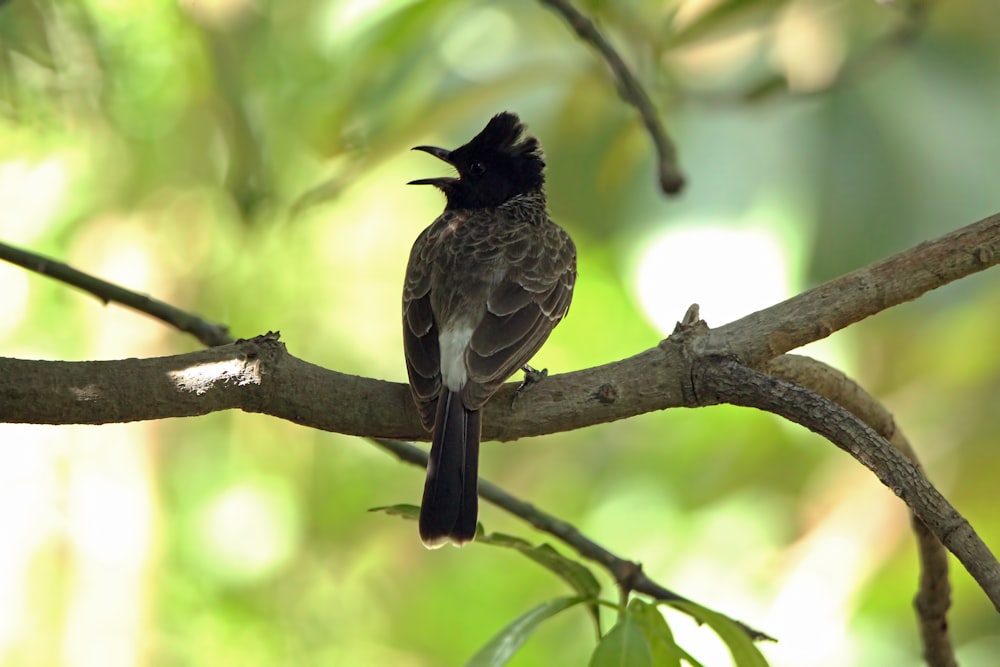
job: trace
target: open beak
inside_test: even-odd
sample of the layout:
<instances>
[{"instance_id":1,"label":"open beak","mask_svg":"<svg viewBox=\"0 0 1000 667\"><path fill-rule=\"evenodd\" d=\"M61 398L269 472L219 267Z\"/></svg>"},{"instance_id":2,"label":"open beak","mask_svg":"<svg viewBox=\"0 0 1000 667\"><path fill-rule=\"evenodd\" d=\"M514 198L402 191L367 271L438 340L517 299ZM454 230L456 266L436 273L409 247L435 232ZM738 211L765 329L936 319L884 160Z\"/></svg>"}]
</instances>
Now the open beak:
<instances>
[{"instance_id":1,"label":"open beak","mask_svg":"<svg viewBox=\"0 0 1000 667\"><path fill-rule=\"evenodd\" d=\"M414 147L411 149L428 153L450 164L451 164L451 151L442 148L431 146L422 145Z\"/></svg>"},{"instance_id":2,"label":"open beak","mask_svg":"<svg viewBox=\"0 0 1000 667\"><path fill-rule=\"evenodd\" d=\"M443 148L421 145L423 146L417 146L412 149L428 153L451 165L451 151ZM441 177L437 178L431 178L419 179L411 181L407 184L426 184L433 185L440 187L448 185L457 181L458 179L450 177Z\"/></svg>"}]
</instances>

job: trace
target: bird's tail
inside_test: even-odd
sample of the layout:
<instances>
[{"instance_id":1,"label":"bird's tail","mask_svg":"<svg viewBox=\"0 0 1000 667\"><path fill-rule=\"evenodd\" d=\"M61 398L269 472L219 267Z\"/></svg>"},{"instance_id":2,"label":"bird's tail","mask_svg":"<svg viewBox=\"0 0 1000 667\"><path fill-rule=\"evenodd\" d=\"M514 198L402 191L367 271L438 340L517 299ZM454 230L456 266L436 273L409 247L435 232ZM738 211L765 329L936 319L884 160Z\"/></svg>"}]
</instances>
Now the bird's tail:
<instances>
[{"instance_id":1,"label":"bird's tail","mask_svg":"<svg viewBox=\"0 0 1000 667\"><path fill-rule=\"evenodd\" d=\"M419 520L420 537L426 546L434 548L450 541L459 546L472 540L476 533L478 513L478 461L480 438L480 411L466 409L459 394L444 388L438 399L437 411Z\"/></svg>"}]
</instances>

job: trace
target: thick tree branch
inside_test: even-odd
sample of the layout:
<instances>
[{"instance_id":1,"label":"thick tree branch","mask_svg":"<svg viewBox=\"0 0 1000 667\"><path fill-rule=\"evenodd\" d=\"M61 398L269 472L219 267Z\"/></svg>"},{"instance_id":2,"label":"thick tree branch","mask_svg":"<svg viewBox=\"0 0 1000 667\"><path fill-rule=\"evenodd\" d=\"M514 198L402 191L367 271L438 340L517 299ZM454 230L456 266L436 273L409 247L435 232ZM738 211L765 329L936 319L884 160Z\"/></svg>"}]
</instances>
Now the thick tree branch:
<instances>
[{"instance_id":1,"label":"thick tree branch","mask_svg":"<svg viewBox=\"0 0 1000 667\"><path fill-rule=\"evenodd\" d=\"M379 435L381 431L422 431L410 409L411 402L405 385L367 379L327 370L289 355L274 333L252 339L187 354L157 358L78 362L34 361L0 358L0 422L55 424L99 424L200 415L230 408L267 414L312 427L355 435ZM384 428L371 428L383 420L388 422Z\"/></svg>"},{"instance_id":2,"label":"thick tree branch","mask_svg":"<svg viewBox=\"0 0 1000 667\"><path fill-rule=\"evenodd\" d=\"M757 366L774 357L825 337L852 324L889 308L914 299L929 291L1000 263L1000 212L965 227L829 281L795 297L712 330L707 337L696 344L699 353L735 355L748 365Z\"/></svg>"},{"instance_id":3,"label":"thick tree branch","mask_svg":"<svg viewBox=\"0 0 1000 667\"><path fill-rule=\"evenodd\" d=\"M486 407L484 438L501 440L578 428L668 407L695 406L706 402L692 386L693 370L722 355L756 367L786 351L825 336L856 321L952 281L1000 262L1000 213L945 236L829 282L803 294L719 328L692 327L631 358L600 367L551 377L531 389L532 401L520 401L511 415L512 385L504 388ZM273 335L197 353L157 359L73 363L0 360L0 421L43 423L104 423L200 414L230 408L266 413L305 425L349 434L409 439L424 436L410 403L406 386L327 371L290 356ZM1000 576L993 557L967 524L903 456L892 450L898 461L850 443L881 440L868 427L833 419L839 426L831 432L825 422L807 424L853 452L909 503L916 516L963 562L997 606L1000 602ZM749 399L733 394L734 399L788 416L787 393ZM728 400L717 385L715 400ZM828 404L817 415L829 414Z\"/></svg>"},{"instance_id":4,"label":"thick tree branch","mask_svg":"<svg viewBox=\"0 0 1000 667\"><path fill-rule=\"evenodd\" d=\"M530 400L519 400L511 407L515 384L510 382L485 406L484 439L502 441L575 429L673 407L692 407L692 398L686 394L692 359L711 354L733 355L749 366L758 366L787 351L826 336L868 316L1000 262L1000 217L1000 213L947 235L828 282L791 299L718 328L670 338L630 358L589 369L550 376L530 389ZM0 402L0 421L39 423L101 423L194 415L232 408L265 413L317 428L348 434L410 440L426 438L404 384L363 378L326 370L287 354L282 345L245 342L175 357L103 362L47 362L0 359ZM241 363L250 355L264 366L266 382L238 385L215 382L210 390L194 396L181 390L167 373L212 363ZM101 389L84 406L68 387L91 386Z\"/></svg>"},{"instance_id":5,"label":"thick tree branch","mask_svg":"<svg viewBox=\"0 0 1000 667\"><path fill-rule=\"evenodd\" d=\"M958 558L984 591L1000 613L1000 564L969 524L923 475L917 466L870 427L844 408L802 386L749 368L729 357L704 357L697 364L692 375L693 389L701 405L724 403L756 408L782 416L825 437L864 465L909 506L917 518Z\"/></svg>"}]
</instances>

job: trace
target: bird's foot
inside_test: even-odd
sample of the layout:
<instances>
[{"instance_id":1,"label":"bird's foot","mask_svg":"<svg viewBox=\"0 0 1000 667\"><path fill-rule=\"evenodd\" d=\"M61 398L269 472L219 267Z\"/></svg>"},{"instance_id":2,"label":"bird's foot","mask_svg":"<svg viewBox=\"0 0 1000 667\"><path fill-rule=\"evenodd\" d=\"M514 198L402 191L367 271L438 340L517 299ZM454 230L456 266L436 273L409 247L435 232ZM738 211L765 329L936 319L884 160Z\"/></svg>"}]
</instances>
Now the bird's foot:
<instances>
[{"instance_id":1,"label":"bird's foot","mask_svg":"<svg viewBox=\"0 0 1000 667\"><path fill-rule=\"evenodd\" d=\"M535 369L526 363L521 369L524 373L524 377L519 385L516 389L510 405L512 411L519 397L533 386L548 376L548 369Z\"/></svg>"}]
</instances>

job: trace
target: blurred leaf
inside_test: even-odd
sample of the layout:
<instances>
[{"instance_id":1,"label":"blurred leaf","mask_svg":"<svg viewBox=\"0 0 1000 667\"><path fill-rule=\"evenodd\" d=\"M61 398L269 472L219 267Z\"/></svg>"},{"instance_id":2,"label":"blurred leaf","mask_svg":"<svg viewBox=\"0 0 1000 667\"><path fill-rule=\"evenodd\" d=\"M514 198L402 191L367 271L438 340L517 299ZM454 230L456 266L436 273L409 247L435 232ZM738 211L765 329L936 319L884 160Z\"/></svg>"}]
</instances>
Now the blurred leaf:
<instances>
[{"instance_id":1,"label":"blurred leaf","mask_svg":"<svg viewBox=\"0 0 1000 667\"><path fill-rule=\"evenodd\" d=\"M747 102L758 102L768 99L774 95L783 94L788 93L788 83L784 76L780 75L771 75L755 83L742 92L742 99Z\"/></svg>"},{"instance_id":2,"label":"blurred leaf","mask_svg":"<svg viewBox=\"0 0 1000 667\"><path fill-rule=\"evenodd\" d=\"M548 544L534 545L519 537L498 533L477 536L477 542L516 550L561 578L585 598L589 599L588 610L600 635L600 617L596 600L600 592L601 586L591 571L577 561L565 557Z\"/></svg>"},{"instance_id":3,"label":"blurred leaf","mask_svg":"<svg viewBox=\"0 0 1000 667\"><path fill-rule=\"evenodd\" d=\"M609 631L597 646L589 663L590 667L654 667L653 655L649 644L638 621L631 613L627 613L624 618Z\"/></svg>"},{"instance_id":4,"label":"blurred leaf","mask_svg":"<svg viewBox=\"0 0 1000 667\"><path fill-rule=\"evenodd\" d=\"M391 516L397 516L416 521L419 517L419 506L410 504L398 504L396 505L374 507L367 510L370 512L381 512Z\"/></svg>"},{"instance_id":5,"label":"blurred leaf","mask_svg":"<svg viewBox=\"0 0 1000 667\"><path fill-rule=\"evenodd\" d=\"M410 520L417 521L419 518L420 506L411 504L403 504L373 507L368 509L369 512L381 512L391 516L398 516ZM476 538L477 542L484 534L484 530L481 522L477 523Z\"/></svg>"},{"instance_id":6,"label":"blurred leaf","mask_svg":"<svg viewBox=\"0 0 1000 667\"><path fill-rule=\"evenodd\" d=\"M566 597L548 601L519 616L486 644L466 663L466 667L492 667L504 665L525 642L542 622L564 610L586 600L581 597Z\"/></svg>"},{"instance_id":7,"label":"blurred leaf","mask_svg":"<svg viewBox=\"0 0 1000 667\"><path fill-rule=\"evenodd\" d=\"M326 202L339 196L349 182L342 172L310 188L303 193L297 196L291 206L290 214L293 218L303 213L312 207ZM353 172L363 168L355 164L349 164L345 171Z\"/></svg>"},{"instance_id":8,"label":"blurred leaf","mask_svg":"<svg viewBox=\"0 0 1000 667\"><path fill-rule=\"evenodd\" d=\"M8 3L0 9L0 45L26 56L39 64L49 68L55 68L55 63L49 41L46 17L38 3L27 0L21 0Z\"/></svg>"},{"instance_id":9,"label":"blurred leaf","mask_svg":"<svg viewBox=\"0 0 1000 667\"><path fill-rule=\"evenodd\" d=\"M690 601L673 601L663 603L683 611L711 628L728 647L733 658L736 667L767 667L768 663L754 644L752 639L742 627L730 618Z\"/></svg>"},{"instance_id":10,"label":"blurred leaf","mask_svg":"<svg viewBox=\"0 0 1000 667\"><path fill-rule=\"evenodd\" d=\"M705 40L718 40L769 20L788 0L724 0L666 38L668 48L674 48Z\"/></svg>"},{"instance_id":11,"label":"blurred leaf","mask_svg":"<svg viewBox=\"0 0 1000 667\"><path fill-rule=\"evenodd\" d=\"M692 658L676 644L669 626L657 607L637 598L630 601L627 612L634 617L649 645L654 667L681 667L681 657L687 660L695 667L701 667L699 663Z\"/></svg>"}]
</instances>

